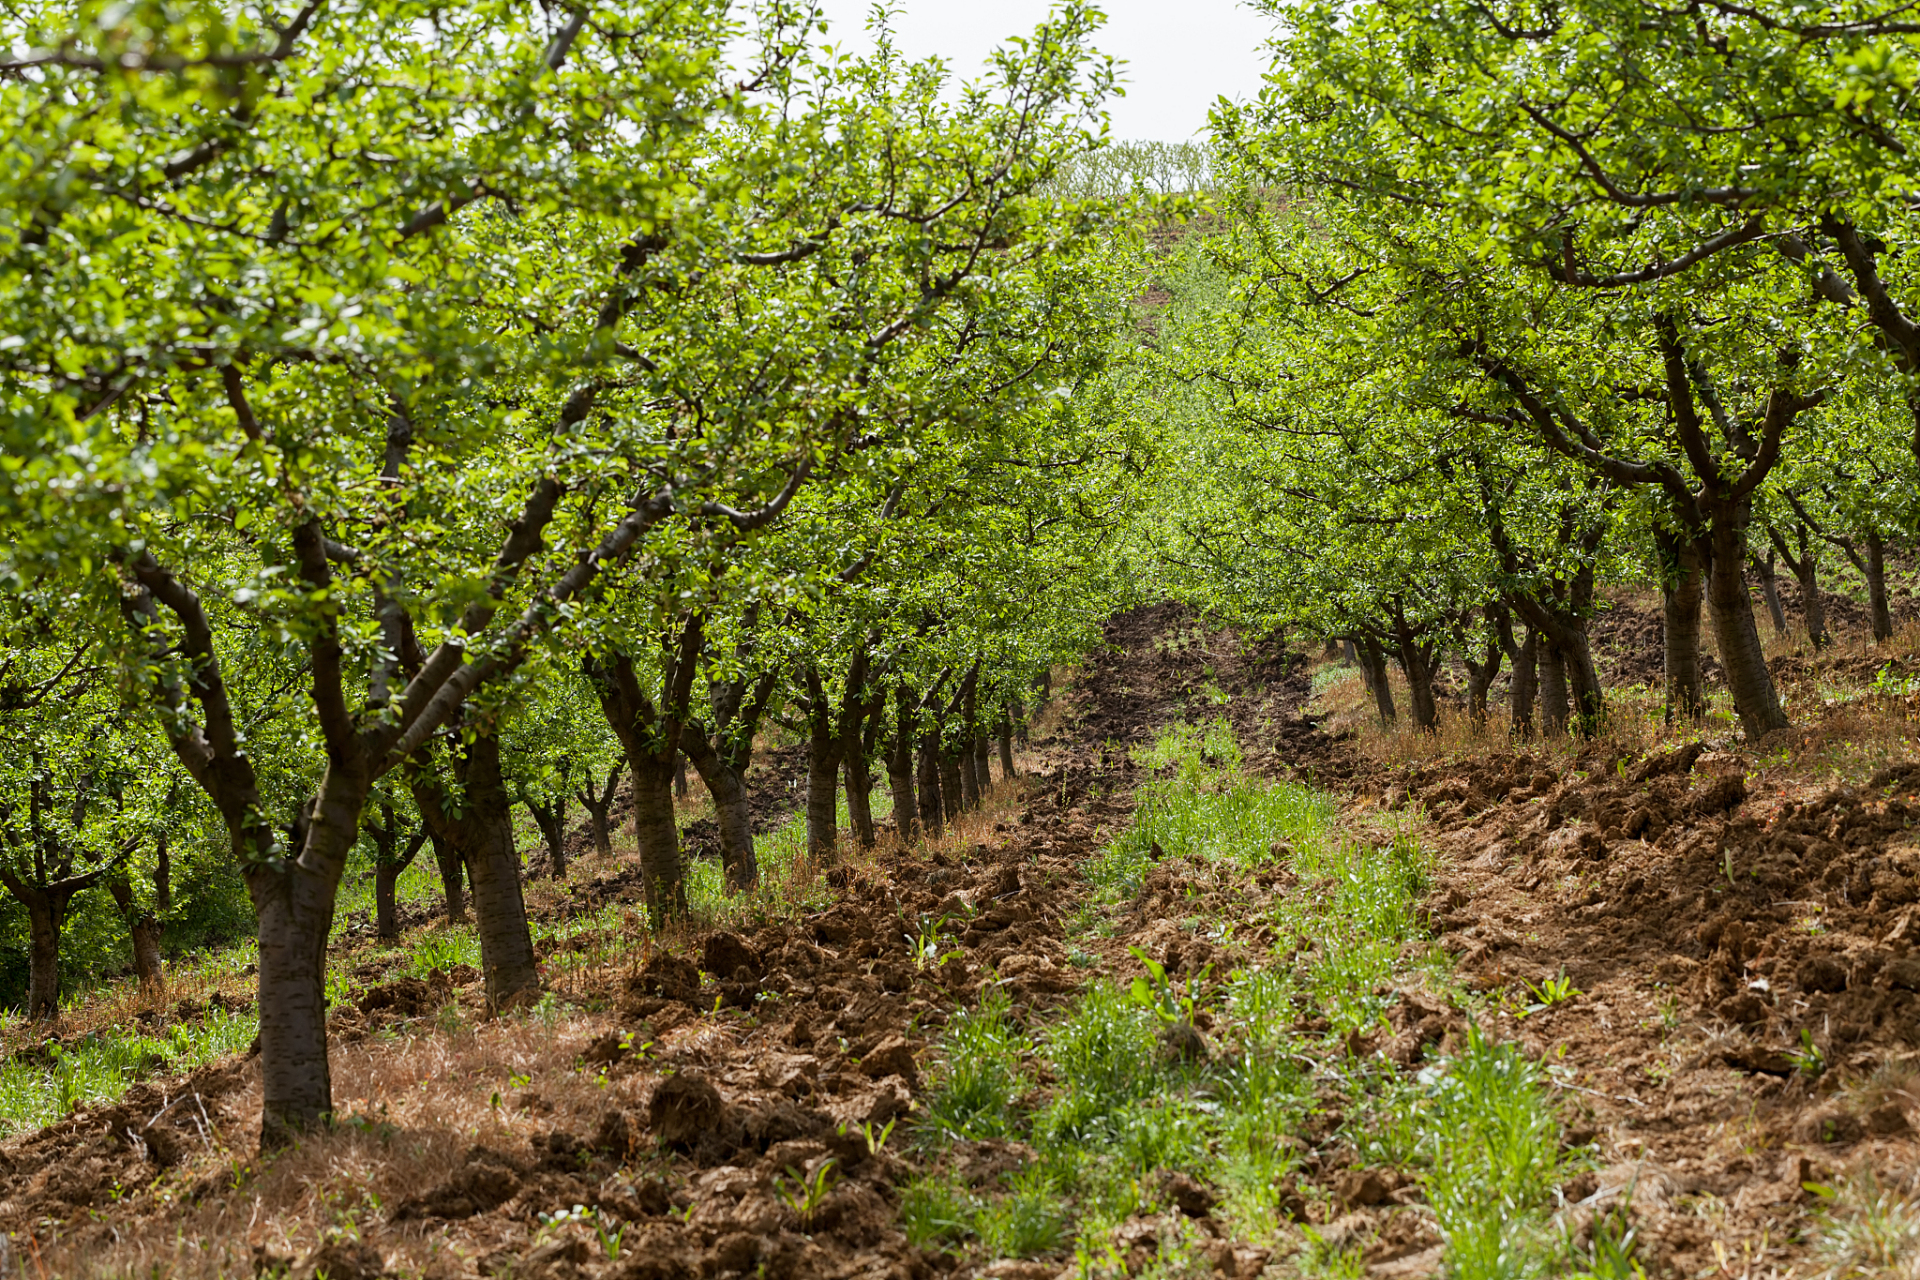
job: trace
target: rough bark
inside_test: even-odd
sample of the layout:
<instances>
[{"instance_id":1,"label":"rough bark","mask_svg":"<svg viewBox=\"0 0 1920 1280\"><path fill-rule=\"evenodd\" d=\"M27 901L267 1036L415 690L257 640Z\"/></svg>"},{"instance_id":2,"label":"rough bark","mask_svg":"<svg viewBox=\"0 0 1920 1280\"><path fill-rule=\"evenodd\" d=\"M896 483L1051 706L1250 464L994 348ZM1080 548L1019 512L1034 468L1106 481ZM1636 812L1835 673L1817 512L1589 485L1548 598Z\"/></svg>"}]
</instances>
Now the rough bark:
<instances>
[{"instance_id":1,"label":"rough bark","mask_svg":"<svg viewBox=\"0 0 1920 1280\"><path fill-rule=\"evenodd\" d=\"M486 996L489 1008L497 1011L537 997L541 986L522 891L520 859L514 841L511 817L511 798L502 775L499 739L491 732L476 735L457 755L453 766L463 791L461 808L455 812L441 790L427 786L414 792L429 832L458 851L471 878L473 907L481 945Z\"/></svg>"},{"instance_id":2,"label":"rough bark","mask_svg":"<svg viewBox=\"0 0 1920 1280\"><path fill-rule=\"evenodd\" d=\"M1655 537L1662 564L1663 624L1663 653L1665 684L1665 722L1670 725L1678 721L1699 722L1706 710L1700 660L1702 612L1707 570L1702 542L1694 538L1656 528Z\"/></svg>"},{"instance_id":3,"label":"rough bark","mask_svg":"<svg viewBox=\"0 0 1920 1280\"><path fill-rule=\"evenodd\" d=\"M1765 660L1744 578L1743 563L1746 538L1745 519L1735 517L1717 522L1712 531L1712 564L1708 580L1708 607L1722 664L1734 700L1736 712L1749 739L1755 740L1789 725Z\"/></svg>"},{"instance_id":4,"label":"rough bark","mask_svg":"<svg viewBox=\"0 0 1920 1280\"><path fill-rule=\"evenodd\" d=\"M1002 782L1012 781L1018 776L1013 754L1013 732L1011 718L1004 704L996 728L996 735Z\"/></svg>"},{"instance_id":5,"label":"rough bark","mask_svg":"<svg viewBox=\"0 0 1920 1280\"><path fill-rule=\"evenodd\" d=\"M440 835L429 830L429 838L433 848L435 861L442 884L448 919L454 923L464 922L467 915L465 887L466 871L459 849Z\"/></svg>"},{"instance_id":6,"label":"rough bark","mask_svg":"<svg viewBox=\"0 0 1920 1280\"><path fill-rule=\"evenodd\" d=\"M107 879L107 886L122 919L127 923L133 964L139 986L142 992L149 995L163 994L165 989L164 971L160 945L160 931L155 915L138 903L125 876L117 873Z\"/></svg>"},{"instance_id":7,"label":"rough bark","mask_svg":"<svg viewBox=\"0 0 1920 1280\"><path fill-rule=\"evenodd\" d=\"M564 791L549 800L528 799L524 802L542 835L543 842L548 852L550 876L556 880L568 879L569 870L565 847L565 820L567 797Z\"/></svg>"},{"instance_id":8,"label":"rough bark","mask_svg":"<svg viewBox=\"0 0 1920 1280\"><path fill-rule=\"evenodd\" d=\"M641 856L644 893L650 917L656 928L666 922L683 918L687 910L684 875L672 789L672 763L652 754L641 754L634 757L631 768L635 837Z\"/></svg>"},{"instance_id":9,"label":"rough bark","mask_svg":"<svg viewBox=\"0 0 1920 1280\"><path fill-rule=\"evenodd\" d=\"M1524 627L1524 640L1516 645L1509 620L1503 613L1498 624L1499 640L1512 668L1512 677L1509 695L1510 730L1514 736L1523 739L1532 738L1535 727L1535 709L1538 691L1538 633L1529 625Z\"/></svg>"},{"instance_id":10,"label":"rough bark","mask_svg":"<svg viewBox=\"0 0 1920 1280\"><path fill-rule=\"evenodd\" d=\"M375 848L376 936L383 940L393 940L399 936L396 895L397 881L414 860L428 836L424 825L408 840L404 850L400 848L402 834L391 802L380 804L381 822L366 820L363 824Z\"/></svg>"},{"instance_id":11,"label":"rough bark","mask_svg":"<svg viewBox=\"0 0 1920 1280\"><path fill-rule=\"evenodd\" d=\"M67 907L66 898L35 890L23 900L29 916L29 985L27 1011L29 1018L42 1021L51 1021L58 1018L61 989L59 958L61 933Z\"/></svg>"},{"instance_id":12,"label":"rough bark","mask_svg":"<svg viewBox=\"0 0 1920 1280\"><path fill-rule=\"evenodd\" d=\"M1538 699L1541 729L1547 735L1556 736L1566 731L1569 720L1568 686L1563 653L1552 638L1543 634L1540 638L1537 651L1538 673Z\"/></svg>"},{"instance_id":13,"label":"rough bark","mask_svg":"<svg viewBox=\"0 0 1920 1280\"><path fill-rule=\"evenodd\" d=\"M931 836L939 833L945 829L945 809L939 758L940 748L938 728L921 733L917 751L917 787L919 819L923 832Z\"/></svg>"},{"instance_id":14,"label":"rough bark","mask_svg":"<svg viewBox=\"0 0 1920 1280\"><path fill-rule=\"evenodd\" d=\"M1425 636L1425 630L1409 623L1400 604L1396 601L1394 609L1394 638L1400 663L1407 680L1416 728L1429 733L1437 729L1437 709L1433 691L1433 660L1436 644Z\"/></svg>"},{"instance_id":15,"label":"rough bark","mask_svg":"<svg viewBox=\"0 0 1920 1280\"><path fill-rule=\"evenodd\" d=\"M1389 726L1396 722L1397 714L1386 670L1385 658L1377 641L1369 635L1361 638L1358 644L1360 664L1364 682L1374 698L1382 726Z\"/></svg>"},{"instance_id":16,"label":"rough bark","mask_svg":"<svg viewBox=\"0 0 1920 1280\"><path fill-rule=\"evenodd\" d=\"M1863 571L1869 589L1869 601L1873 633L1876 640L1883 642L1892 638L1894 631L1886 582L1884 555L1885 542L1877 530L1869 530L1864 537L1866 553Z\"/></svg>"},{"instance_id":17,"label":"rough bark","mask_svg":"<svg viewBox=\"0 0 1920 1280\"><path fill-rule=\"evenodd\" d=\"M893 808L895 831L903 844L912 842L921 830L914 786L914 703L903 684L896 688L894 695L894 729L885 757Z\"/></svg>"},{"instance_id":18,"label":"rough bark","mask_svg":"<svg viewBox=\"0 0 1920 1280\"><path fill-rule=\"evenodd\" d=\"M1757 554L1749 553L1748 562L1761 588L1764 601L1768 609L1771 624L1775 637L1781 637L1787 634L1788 624L1779 594L1775 570L1776 554L1770 549L1763 561Z\"/></svg>"},{"instance_id":19,"label":"rough bark","mask_svg":"<svg viewBox=\"0 0 1920 1280\"><path fill-rule=\"evenodd\" d=\"M724 878L730 892L737 892L758 884L757 858L753 841L748 794L741 772L725 761L713 747L705 734L691 725L684 737L688 758L701 777L713 800Z\"/></svg>"},{"instance_id":20,"label":"rough bark","mask_svg":"<svg viewBox=\"0 0 1920 1280\"><path fill-rule=\"evenodd\" d=\"M1476 725L1486 725L1490 716L1488 701L1492 683L1497 678L1501 663L1502 651L1498 636L1495 610L1488 609L1488 623L1493 629L1482 642L1463 633L1459 636L1462 661L1467 673L1468 714ZM1479 657L1474 656L1477 648Z\"/></svg>"},{"instance_id":21,"label":"rough bark","mask_svg":"<svg viewBox=\"0 0 1920 1280\"><path fill-rule=\"evenodd\" d=\"M684 872L672 791L674 773L681 750L691 686L702 643L702 620L696 613L685 616L675 637L663 646L660 705L642 689L631 658L621 653L587 667L605 714L626 757L633 786L634 824L648 909L655 928L684 915L686 908Z\"/></svg>"},{"instance_id":22,"label":"rough bark","mask_svg":"<svg viewBox=\"0 0 1920 1280\"><path fill-rule=\"evenodd\" d=\"M936 758L946 820L950 824L968 809L960 765L961 753L943 738L937 745Z\"/></svg>"},{"instance_id":23,"label":"rough bark","mask_svg":"<svg viewBox=\"0 0 1920 1280\"><path fill-rule=\"evenodd\" d=\"M1810 539L1805 525L1796 525L1797 557L1789 542L1776 527L1768 525L1769 539L1796 579L1801 589L1804 628L1809 641L1816 649L1826 647L1832 639L1826 626L1824 604L1819 587L1818 558L1817 549Z\"/></svg>"}]
</instances>

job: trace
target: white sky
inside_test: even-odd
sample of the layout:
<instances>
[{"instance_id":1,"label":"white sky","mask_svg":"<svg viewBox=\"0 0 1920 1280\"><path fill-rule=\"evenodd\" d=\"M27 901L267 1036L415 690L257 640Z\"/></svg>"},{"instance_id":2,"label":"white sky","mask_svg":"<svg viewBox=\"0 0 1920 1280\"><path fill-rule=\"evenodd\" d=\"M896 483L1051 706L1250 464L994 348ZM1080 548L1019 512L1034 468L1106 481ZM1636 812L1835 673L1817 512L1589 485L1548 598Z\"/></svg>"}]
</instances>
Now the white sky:
<instances>
[{"instance_id":1,"label":"white sky","mask_svg":"<svg viewBox=\"0 0 1920 1280\"><path fill-rule=\"evenodd\" d=\"M1271 21L1232 0L1106 0L1107 25L1094 37L1095 48L1122 61L1121 78L1127 96L1109 102L1114 139L1178 142L1192 138L1206 127L1208 109L1218 95L1244 101L1257 93L1267 61L1259 46L1271 32ZM908 58L943 55L956 75L970 80L979 74L989 51L1012 34L1029 35L1051 7L1050 0L899 0L895 42ZM821 0L830 25L829 42L855 53L871 46L864 28L872 0Z\"/></svg>"}]
</instances>

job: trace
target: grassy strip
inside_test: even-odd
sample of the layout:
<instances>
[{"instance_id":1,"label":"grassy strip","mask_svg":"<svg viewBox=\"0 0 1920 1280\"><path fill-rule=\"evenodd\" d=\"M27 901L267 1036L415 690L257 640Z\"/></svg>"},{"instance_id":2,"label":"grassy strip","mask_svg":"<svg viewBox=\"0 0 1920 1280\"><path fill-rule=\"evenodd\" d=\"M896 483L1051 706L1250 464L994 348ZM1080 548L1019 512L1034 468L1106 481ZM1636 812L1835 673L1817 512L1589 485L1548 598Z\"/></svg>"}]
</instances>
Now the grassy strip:
<instances>
[{"instance_id":1,"label":"grassy strip","mask_svg":"<svg viewBox=\"0 0 1920 1280\"><path fill-rule=\"evenodd\" d=\"M1287 869L1298 881L1266 909L1265 922L1281 940L1257 963L1230 974L1170 980L1154 964L1128 987L1097 979L1057 1021L1028 1027L998 992L948 1022L916 1135L931 1169L904 1190L902 1220L915 1243L997 1257L1071 1254L1081 1276L1119 1276L1130 1266L1120 1228L1192 1193L1173 1174L1202 1182L1233 1237L1273 1249L1302 1274L1361 1275L1364 1234L1327 1227L1340 1213L1326 1190L1302 1184L1303 1133L1323 1131L1338 1111L1337 1132L1321 1145L1351 1149L1360 1167L1389 1166L1415 1178L1424 1202L1390 1211L1426 1216L1444 1238L1449 1275L1468 1280L1574 1273L1631 1276L1633 1263L1614 1226L1577 1251L1556 1220L1560 1185L1585 1162L1586 1153L1563 1151L1562 1128L1537 1064L1472 1028L1454 1054L1412 1075L1349 1051L1350 1036L1379 1026L1399 987L1454 993L1446 957L1423 937L1414 909L1428 888L1428 855L1404 832L1378 847L1343 836L1332 800L1305 787L1247 778L1226 725L1173 728L1139 758L1162 775L1141 790L1136 822L1088 867L1094 902L1079 921L1086 932L1111 932L1117 908L1138 893L1159 854L1222 870ZM1149 1275L1202 1274L1207 1238L1179 1213L1161 1215ZM970 1179L965 1142L1017 1140L1032 1150L1015 1171ZM1297 1193L1319 1201L1312 1226L1291 1221ZM1185 927L1222 936L1231 923L1194 916ZM1213 1044L1194 1052L1193 1026L1211 1026Z\"/></svg>"},{"instance_id":2,"label":"grassy strip","mask_svg":"<svg viewBox=\"0 0 1920 1280\"><path fill-rule=\"evenodd\" d=\"M0 1056L0 1138L53 1123L77 1106L116 1102L136 1080L149 1075L184 1072L245 1050L258 1033L257 1013L210 1007L193 1019L150 1034L136 1017L151 1004L126 978L82 984L66 999L67 1021L90 1025L84 1034L21 1056ZM754 894L728 895L716 859L695 860L687 869L691 928L748 927L802 909L827 905L833 898L823 879L806 861L806 826L803 812L756 840L764 887ZM636 923L632 909L617 903L584 903L534 918L531 929L537 948L552 943L545 966L548 987L563 997L579 989L576 974L629 957ZM330 1007L352 1003L365 985L353 972L369 959L400 952L404 961L385 975L425 977L463 965L480 967L479 937L472 923L450 924L442 920L390 944L374 942L333 952L325 987ZM169 966L170 1002L222 990L231 996L251 985L243 976L254 960L255 945L250 941L221 950L185 957ZM396 884L397 900L442 910L444 899L437 868L424 856L408 867ZM372 918L374 892L369 867L346 876L336 908L336 943L355 911ZM34 1039L35 1027L17 1016L0 1014L0 1045ZM875 794L875 821L891 816L890 796ZM557 892L544 882L535 882L529 894ZM844 829L848 822L843 795L839 818Z\"/></svg>"}]
</instances>

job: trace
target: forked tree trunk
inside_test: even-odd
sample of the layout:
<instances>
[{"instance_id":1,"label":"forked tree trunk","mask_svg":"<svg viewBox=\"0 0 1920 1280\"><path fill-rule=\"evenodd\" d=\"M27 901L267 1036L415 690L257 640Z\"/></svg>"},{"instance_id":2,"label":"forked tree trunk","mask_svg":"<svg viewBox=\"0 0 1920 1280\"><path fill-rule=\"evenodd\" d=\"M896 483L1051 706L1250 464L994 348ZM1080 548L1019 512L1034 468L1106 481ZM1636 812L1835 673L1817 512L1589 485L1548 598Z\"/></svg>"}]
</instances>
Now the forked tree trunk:
<instances>
[{"instance_id":1,"label":"forked tree trunk","mask_svg":"<svg viewBox=\"0 0 1920 1280\"><path fill-rule=\"evenodd\" d=\"M827 732L815 734L810 744L806 812L809 859L817 865L827 865L836 859L838 830L838 793L839 753L829 727Z\"/></svg>"},{"instance_id":2,"label":"forked tree trunk","mask_svg":"<svg viewBox=\"0 0 1920 1280\"><path fill-rule=\"evenodd\" d=\"M1488 698L1492 684L1498 674L1501 662L1501 651L1496 643L1486 644L1481 660L1475 660L1468 645L1462 644L1462 663L1468 674L1467 691L1469 716L1476 725L1485 725L1489 718Z\"/></svg>"},{"instance_id":3,"label":"forked tree trunk","mask_svg":"<svg viewBox=\"0 0 1920 1280\"><path fill-rule=\"evenodd\" d=\"M1763 599L1768 609L1774 636L1779 637L1787 634L1788 624L1779 594L1775 569L1776 554L1770 549L1764 560L1750 552L1747 559L1762 590Z\"/></svg>"},{"instance_id":4,"label":"forked tree trunk","mask_svg":"<svg viewBox=\"0 0 1920 1280\"><path fill-rule=\"evenodd\" d=\"M1826 627L1824 605L1818 583L1818 552L1804 525L1797 527L1798 557L1778 530L1769 525L1768 534L1775 549L1793 574L1801 590L1804 627L1810 643L1817 649L1827 646L1831 638Z\"/></svg>"},{"instance_id":5,"label":"forked tree trunk","mask_svg":"<svg viewBox=\"0 0 1920 1280\"><path fill-rule=\"evenodd\" d=\"M360 821L373 781L363 762L331 762L294 832L298 857L281 865L262 864L246 876L258 931L258 996L262 1105L261 1149L276 1149L324 1121L333 1108L325 1017L326 948L331 934L339 883L360 828ZM253 832L240 832L235 849L263 847Z\"/></svg>"},{"instance_id":6,"label":"forked tree trunk","mask_svg":"<svg viewBox=\"0 0 1920 1280\"><path fill-rule=\"evenodd\" d=\"M381 804L382 823L365 822L365 828L375 847L376 934L379 939L390 941L399 937L396 894L397 880L412 863L427 838L425 825L410 838L404 851L400 850L401 833L392 803L388 801Z\"/></svg>"},{"instance_id":7,"label":"forked tree trunk","mask_svg":"<svg viewBox=\"0 0 1920 1280\"><path fill-rule=\"evenodd\" d=\"M1399 660L1408 683L1416 728L1426 732L1437 730L1437 709L1433 691L1433 643L1423 641L1409 624L1396 602L1394 627Z\"/></svg>"},{"instance_id":8,"label":"forked tree trunk","mask_svg":"<svg viewBox=\"0 0 1920 1280\"><path fill-rule=\"evenodd\" d=\"M612 856L609 816L617 785L619 770L617 765L609 773L609 778L604 790L596 790L589 777L588 785L574 793L587 812L591 838L596 856L604 859Z\"/></svg>"}]
</instances>

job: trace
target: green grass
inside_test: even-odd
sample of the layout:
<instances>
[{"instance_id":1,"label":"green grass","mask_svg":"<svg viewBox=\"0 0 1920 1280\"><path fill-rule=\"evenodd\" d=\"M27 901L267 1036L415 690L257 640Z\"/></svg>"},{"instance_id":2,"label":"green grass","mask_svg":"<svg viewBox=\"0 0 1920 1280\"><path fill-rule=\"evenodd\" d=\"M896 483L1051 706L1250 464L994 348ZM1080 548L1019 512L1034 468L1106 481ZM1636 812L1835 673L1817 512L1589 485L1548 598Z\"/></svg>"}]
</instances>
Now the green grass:
<instances>
[{"instance_id":1,"label":"green grass","mask_svg":"<svg viewBox=\"0 0 1920 1280\"><path fill-rule=\"evenodd\" d=\"M162 1036L117 1027L62 1045L49 1045L45 1064L12 1059L0 1064L0 1135L46 1126L68 1113L75 1106L115 1102L139 1076L161 1072L183 1072L243 1051L258 1034L257 1015L210 1009L195 1023L175 1026Z\"/></svg>"},{"instance_id":2,"label":"green grass","mask_svg":"<svg viewBox=\"0 0 1920 1280\"><path fill-rule=\"evenodd\" d=\"M1275 1189L1300 1174L1298 1136L1319 1111L1341 1111L1340 1139L1356 1147L1362 1165L1391 1165L1417 1177L1446 1241L1448 1274L1458 1280L1510 1280L1549 1273L1630 1274L1630 1245L1609 1236L1607 1256L1574 1257L1551 1223L1557 1189L1582 1158L1561 1152L1562 1129L1538 1064L1472 1029L1456 1054L1412 1074L1347 1052L1347 1036L1377 1030L1400 988L1453 989L1445 955L1425 946L1414 908L1431 887L1431 856L1405 832L1374 845L1339 831L1334 801L1303 787L1248 778L1226 725L1174 728L1136 758L1162 775L1143 788L1135 825L1094 858L1087 873L1096 902L1122 903L1140 890L1158 845L1165 855L1240 869L1282 864L1295 878L1269 909L1268 925L1282 941L1257 963L1203 982L1170 983L1155 973L1128 988L1098 981L1048 1024L1029 1027L999 993L950 1019L938 1044L926 1107L915 1133L927 1170L904 1190L902 1220L915 1243L997 1257L1072 1254L1082 1275L1120 1273L1111 1229L1140 1213L1163 1209L1162 1177L1174 1170L1202 1178L1220 1199L1215 1211L1238 1237L1277 1247L1303 1275L1360 1275L1359 1247L1322 1247L1308 1228L1281 1217ZM952 1141L1004 1137L1030 1143L1037 1159L986 1186L965 1186L939 1158ZM1212 1050L1202 1061L1184 1060L1162 1046L1163 1029L1192 1010L1212 1020ZM1174 1231L1159 1244L1155 1276L1206 1272L1199 1244Z\"/></svg>"}]
</instances>

